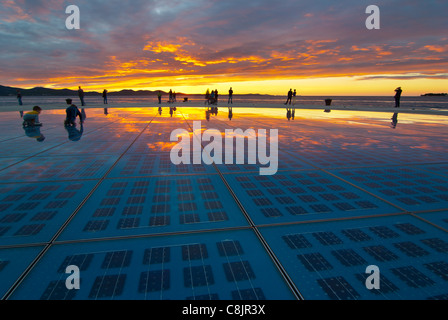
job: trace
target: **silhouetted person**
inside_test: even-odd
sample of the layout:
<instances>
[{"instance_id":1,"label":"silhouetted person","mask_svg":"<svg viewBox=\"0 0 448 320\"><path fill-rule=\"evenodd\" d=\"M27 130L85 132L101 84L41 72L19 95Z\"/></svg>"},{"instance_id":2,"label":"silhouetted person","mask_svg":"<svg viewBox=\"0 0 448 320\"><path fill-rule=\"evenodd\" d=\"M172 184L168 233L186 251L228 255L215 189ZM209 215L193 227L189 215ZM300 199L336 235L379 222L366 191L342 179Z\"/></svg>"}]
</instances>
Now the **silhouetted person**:
<instances>
[{"instance_id":1,"label":"silhouetted person","mask_svg":"<svg viewBox=\"0 0 448 320\"><path fill-rule=\"evenodd\" d=\"M390 119L392 120L391 124L391 128L395 129L398 123L398 113L394 113L393 117Z\"/></svg>"},{"instance_id":2,"label":"silhouetted person","mask_svg":"<svg viewBox=\"0 0 448 320\"><path fill-rule=\"evenodd\" d=\"M162 94L160 90L158 92L158 104L161 104L162 96Z\"/></svg>"},{"instance_id":3,"label":"silhouetted person","mask_svg":"<svg viewBox=\"0 0 448 320\"><path fill-rule=\"evenodd\" d=\"M82 123L82 115L77 106L73 104L72 103L72 99L67 99L66 102L69 106L66 110L66 120L64 121L64 125L67 126L76 126L76 117L79 116L81 125Z\"/></svg>"},{"instance_id":4,"label":"silhouetted person","mask_svg":"<svg viewBox=\"0 0 448 320\"><path fill-rule=\"evenodd\" d=\"M210 92L208 88L205 95L205 103L203 104L210 104Z\"/></svg>"},{"instance_id":5,"label":"silhouetted person","mask_svg":"<svg viewBox=\"0 0 448 320\"><path fill-rule=\"evenodd\" d=\"M232 86L229 90L229 93L228 104L231 103L229 104L233 104L233 91Z\"/></svg>"},{"instance_id":6,"label":"silhouetted person","mask_svg":"<svg viewBox=\"0 0 448 320\"><path fill-rule=\"evenodd\" d=\"M292 95L292 96L293 102L292 100L293 105L295 105L297 92L296 93L296 89L294 89L294 91Z\"/></svg>"},{"instance_id":7,"label":"silhouetted person","mask_svg":"<svg viewBox=\"0 0 448 320\"><path fill-rule=\"evenodd\" d=\"M396 92L394 97L395 99L395 108L399 108L400 106L400 102L402 91L401 87L399 87L395 89L395 93Z\"/></svg>"},{"instance_id":8,"label":"silhouetted person","mask_svg":"<svg viewBox=\"0 0 448 320\"><path fill-rule=\"evenodd\" d=\"M229 107L229 112L228 117L230 121L232 120L233 116L233 112L232 107Z\"/></svg>"},{"instance_id":9,"label":"silhouetted person","mask_svg":"<svg viewBox=\"0 0 448 320\"><path fill-rule=\"evenodd\" d=\"M212 90L210 94L209 103L210 104L215 104L215 91Z\"/></svg>"},{"instance_id":10,"label":"silhouetted person","mask_svg":"<svg viewBox=\"0 0 448 320\"><path fill-rule=\"evenodd\" d=\"M23 105L22 100L22 96L20 90L17 90L17 97L19 105L21 106Z\"/></svg>"},{"instance_id":11,"label":"silhouetted person","mask_svg":"<svg viewBox=\"0 0 448 320\"><path fill-rule=\"evenodd\" d=\"M103 99L103 103L106 104L108 104L107 97L107 92L108 92L105 88L102 95Z\"/></svg>"},{"instance_id":12,"label":"silhouetted person","mask_svg":"<svg viewBox=\"0 0 448 320\"><path fill-rule=\"evenodd\" d=\"M82 106L86 105L84 103L84 92L82 88L80 87L82 86L79 86L78 93L79 98L80 98L81 104Z\"/></svg>"},{"instance_id":13,"label":"silhouetted person","mask_svg":"<svg viewBox=\"0 0 448 320\"><path fill-rule=\"evenodd\" d=\"M215 93L215 102L217 105L218 101L218 91L216 88Z\"/></svg>"},{"instance_id":14,"label":"silhouetted person","mask_svg":"<svg viewBox=\"0 0 448 320\"><path fill-rule=\"evenodd\" d=\"M169 95L169 103L172 103L173 101L173 93L171 89L170 88Z\"/></svg>"},{"instance_id":15,"label":"silhouetted person","mask_svg":"<svg viewBox=\"0 0 448 320\"><path fill-rule=\"evenodd\" d=\"M35 106L34 108L33 106L33 111L26 113L23 117L23 125L24 127L33 126L42 126L42 125L39 121L39 116L42 110L39 106Z\"/></svg>"},{"instance_id":16,"label":"silhouetted person","mask_svg":"<svg viewBox=\"0 0 448 320\"><path fill-rule=\"evenodd\" d=\"M289 101L289 104L291 104L293 93L291 88L290 91L289 91L287 96L287 100L285 104L286 105L287 105Z\"/></svg>"}]
</instances>

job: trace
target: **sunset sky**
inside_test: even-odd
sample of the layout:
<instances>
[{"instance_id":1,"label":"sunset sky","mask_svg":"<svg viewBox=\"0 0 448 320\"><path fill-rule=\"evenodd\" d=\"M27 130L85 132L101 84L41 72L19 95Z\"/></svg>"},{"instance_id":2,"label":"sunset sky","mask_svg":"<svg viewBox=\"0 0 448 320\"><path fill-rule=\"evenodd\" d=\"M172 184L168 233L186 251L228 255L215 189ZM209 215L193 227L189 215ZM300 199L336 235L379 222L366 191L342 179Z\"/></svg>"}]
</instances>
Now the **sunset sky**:
<instances>
[{"instance_id":1,"label":"sunset sky","mask_svg":"<svg viewBox=\"0 0 448 320\"><path fill-rule=\"evenodd\" d=\"M428 92L448 92L448 0L409 1L391 0L386 1L344 0L146 0L15 0L0 0L0 85L28 88L38 86L76 89L80 84L86 91L119 90L124 89L173 90L186 93L203 93L207 88L225 91L232 86L236 94L256 93L285 94L292 87L301 95L392 95L397 86L403 87L404 95L418 95ZM369 15L364 11L373 3L381 9L381 30L368 30L364 24ZM77 5L80 10L80 30L68 30L64 23L69 15L64 12L68 5Z\"/></svg>"}]
</instances>

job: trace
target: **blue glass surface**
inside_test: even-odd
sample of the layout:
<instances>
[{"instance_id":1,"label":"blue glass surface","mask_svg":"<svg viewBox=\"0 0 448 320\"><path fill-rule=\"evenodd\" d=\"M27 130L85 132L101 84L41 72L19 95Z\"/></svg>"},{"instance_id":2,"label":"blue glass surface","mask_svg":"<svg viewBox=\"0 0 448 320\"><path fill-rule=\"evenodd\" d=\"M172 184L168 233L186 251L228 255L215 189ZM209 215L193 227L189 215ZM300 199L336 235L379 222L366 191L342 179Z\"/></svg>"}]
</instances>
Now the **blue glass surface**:
<instances>
[{"instance_id":1,"label":"blue glass surface","mask_svg":"<svg viewBox=\"0 0 448 320\"><path fill-rule=\"evenodd\" d=\"M295 120L288 121L282 109L234 109L231 122L225 107L207 120L204 108L179 107L171 118L165 106L161 115L156 108L84 109L85 121L73 128L64 128L65 110L45 110L39 117L44 126L27 131L23 128L19 112L3 112L0 121L2 129L0 164L0 296L4 299L244 299L446 299L448 295L448 158L447 117L401 113L397 128L390 128L390 113L348 111L296 110ZM260 176L261 163L249 164L247 159L257 151L244 148L244 164L236 164L236 146L231 146L233 164L173 164L169 154L178 141L171 141L171 133L177 129L187 130L191 141L198 141L205 130L216 129L223 133L228 129L278 129L278 170L274 175ZM65 269L69 264L78 266L81 273L81 290L67 290ZM366 289L366 267L377 265L381 273L381 290ZM202 148L191 153L190 160L200 154L204 160L210 158L202 151L209 143L202 140ZM192 131L199 121L200 131Z\"/></svg>"},{"instance_id":2,"label":"blue glass surface","mask_svg":"<svg viewBox=\"0 0 448 320\"><path fill-rule=\"evenodd\" d=\"M393 300L410 299L421 300L434 298L447 293L448 287L447 266L448 242L445 232L414 217L405 215L354 220L326 222L262 228L260 230L283 265L305 299L341 299L345 300L366 299L389 299ZM380 274L379 289L368 289L365 284L367 277L372 274L365 269L370 265L376 265L379 269Z\"/></svg>"},{"instance_id":3,"label":"blue glass surface","mask_svg":"<svg viewBox=\"0 0 448 320\"><path fill-rule=\"evenodd\" d=\"M14 294L11 299L50 299L55 300L84 299L126 299L153 300L167 299L212 300L221 299L250 300L288 300L294 297L255 235L251 230L233 231L107 241L65 244L56 244L49 250ZM68 276L65 272L69 265L77 265L81 271L80 290L69 291L64 284Z\"/></svg>"}]
</instances>

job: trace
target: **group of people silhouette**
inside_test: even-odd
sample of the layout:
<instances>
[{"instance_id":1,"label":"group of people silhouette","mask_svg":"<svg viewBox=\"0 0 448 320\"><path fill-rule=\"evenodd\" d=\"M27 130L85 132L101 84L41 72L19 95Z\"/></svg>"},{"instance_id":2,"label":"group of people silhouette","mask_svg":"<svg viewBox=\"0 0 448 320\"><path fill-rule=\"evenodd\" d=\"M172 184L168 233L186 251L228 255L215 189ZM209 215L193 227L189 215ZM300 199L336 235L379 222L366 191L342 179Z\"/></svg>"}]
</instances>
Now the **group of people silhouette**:
<instances>
[{"instance_id":1,"label":"group of people silhouette","mask_svg":"<svg viewBox=\"0 0 448 320\"><path fill-rule=\"evenodd\" d=\"M289 103L290 106L292 102L293 105L295 105L295 101L297 93L296 89L295 88L293 92L291 87L287 95L287 99L285 103L286 106Z\"/></svg>"},{"instance_id":2,"label":"group of people silhouette","mask_svg":"<svg viewBox=\"0 0 448 320\"><path fill-rule=\"evenodd\" d=\"M217 89L211 91L211 93L209 89L207 89L205 96L205 104L211 105L210 104L216 105L218 102L219 94Z\"/></svg>"}]
</instances>

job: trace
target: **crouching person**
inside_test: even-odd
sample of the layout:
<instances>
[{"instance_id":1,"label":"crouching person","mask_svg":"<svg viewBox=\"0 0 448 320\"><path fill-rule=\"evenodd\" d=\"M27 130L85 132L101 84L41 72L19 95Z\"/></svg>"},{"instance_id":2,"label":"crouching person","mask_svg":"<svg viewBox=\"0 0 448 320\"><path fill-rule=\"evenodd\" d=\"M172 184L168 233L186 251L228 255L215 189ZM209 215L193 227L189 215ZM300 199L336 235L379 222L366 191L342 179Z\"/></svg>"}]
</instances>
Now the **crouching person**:
<instances>
[{"instance_id":1,"label":"crouching person","mask_svg":"<svg viewBox=\"0 0 448 320\"><path fill-rule=\"evenodd\" d=\"M66 108L66 120L64 121L64 125L67 126L76 126L76 117L79 116L80 120L80 124L82 124L82 115L77 106L73 104L72 103L72 99L68 99L67 98L66 103L70 106Z\"/></svg>"},{"instance_id":2,"label":"crouching person","mask_svg":"<svg viewBox=\"0 0 448 320\"><path fill-rule=\"evenodd\" d=\"M35 106L34 108L33 106L33 111L26 113L23 117L23 125L24 127L33 126L42 126L42 123L39 122L39 116L42 110L39 106Z\"/></svg>"}]
</instances>

